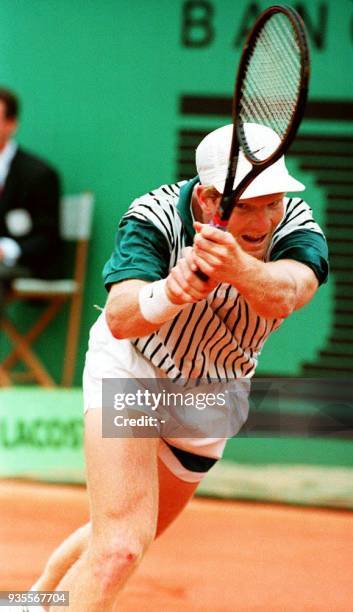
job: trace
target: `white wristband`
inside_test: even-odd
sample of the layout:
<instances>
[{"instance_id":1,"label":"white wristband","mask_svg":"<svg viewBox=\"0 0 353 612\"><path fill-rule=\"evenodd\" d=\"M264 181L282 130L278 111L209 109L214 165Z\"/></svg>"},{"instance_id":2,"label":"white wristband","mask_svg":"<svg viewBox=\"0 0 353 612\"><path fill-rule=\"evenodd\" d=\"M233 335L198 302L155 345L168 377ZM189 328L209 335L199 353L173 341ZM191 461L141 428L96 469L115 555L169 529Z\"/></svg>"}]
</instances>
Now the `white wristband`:
<instances>
[{"instance_id":1,"label":"white wristband","mask_svg":"<svg viewBox=\"0 0 353 612\"><path fill-rule=\"evenodd\" d=\"M148 321L152 323L163 323L171 319L182 309L187 305L185 304L175 304L170 301L166 293L165 287L166 285L166 278L152 283L144 285L139 292L139 305L142 316Z\"/></svg>"}]
</instances>

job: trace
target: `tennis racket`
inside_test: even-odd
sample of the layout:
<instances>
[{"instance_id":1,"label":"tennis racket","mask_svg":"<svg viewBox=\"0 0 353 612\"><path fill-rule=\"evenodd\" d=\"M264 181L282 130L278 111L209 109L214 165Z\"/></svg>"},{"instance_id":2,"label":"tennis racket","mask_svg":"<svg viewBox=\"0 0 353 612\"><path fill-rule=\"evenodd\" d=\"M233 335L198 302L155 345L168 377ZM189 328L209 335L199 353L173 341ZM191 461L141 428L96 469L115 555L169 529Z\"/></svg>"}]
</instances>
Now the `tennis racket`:
<instances>
[{"instance_id":1,"label":"tennis racket","mask_svg":"<svg viewBox=\"0 0 353 612\"><path fill-rule=\"evenodd\" d=\"M257 176L282 156L288 149L295 136L304 112L307 96L310 67L308 44L304 23L298 13L291 7L278 5L266 9L257 19L244 45L236 79L232 110L233 128L226 181L221 202L211 224L225 230L234 207L246 189ZM247 124L259 124L272 129L278 136L277 144L269 148L256 141L253 131L246 129ZM251 169L234 189L234 182L238 163L239 147L251 165ZM198 275L206 281L206 276L198 270Z\"/></svg>"}]
</instances>

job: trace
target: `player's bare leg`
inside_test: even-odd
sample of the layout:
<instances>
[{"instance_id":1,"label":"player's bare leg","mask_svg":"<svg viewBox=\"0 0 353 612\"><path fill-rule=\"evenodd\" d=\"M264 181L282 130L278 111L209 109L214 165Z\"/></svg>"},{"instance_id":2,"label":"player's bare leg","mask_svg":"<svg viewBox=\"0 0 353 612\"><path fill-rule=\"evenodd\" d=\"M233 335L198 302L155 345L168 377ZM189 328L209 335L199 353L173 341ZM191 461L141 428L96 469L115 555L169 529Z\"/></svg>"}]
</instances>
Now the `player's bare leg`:
<instances>
[{"instance_id":1,"label":"player's bare leg","mask_svg":"<svg viewBox=\"0 0 353 612\"><path fill-rule=\"evenodd\" d=\"M86 418L85 439L86 458L92 527L87 549L68 571L56 588L70 592L70 612L95 612L100 609L108 612L112 610L118 594L127 579L138 565L145 551L155 536L157 524L158 500L158 480L157 465L158 439L114 439L102 438L101 427L101 409L87 412Z\"/></svg>"},{"instance_id":2,"label":"player's bare leg","mask_svg":"<svg viewBox=\"0 0 353 612\"><path fill-rule=\"evenodd\" d=\"M49 559L42 575L37 581L32 589L45 591L56 590L60 581L71 567L88 548L88 542L90 535L91 525L88 523L78 529L65 540L54 552ZM198 483L188 483L181 480L171 473L165 466L161 460L158 460L159 500L158 521L157 525L156 538L162 533L178 515L185 506L194 493Z\"/></svg>"},{"instance_id":3,"label":"player's bare leg","mask_svg":"<svg viewBox=\"0 0 353 612\"><path fill-rule=\"evenodd\" d=\"M158 519L156 537L162 534L165 530L181 512L193 495L199 483L190 483L183 481L175 476L164 464L161 460L158 460L159 492L159 504Z\"/></svg>"},{"instance_id":4,"label":"player's bare leg","mask_svg":"<svg viewBox=\"0 0 353 612\"><path fill-rule=\"evenodd\" d=\"M79 528L63 541L60 545L51 555L47 562L42 574L35 583L31 589L41 591L49 591L56 590L57 586L65 574L70 568L79 558L86 549L87 551L91 527L90 522Z\"/></svg>"}]
</instances>

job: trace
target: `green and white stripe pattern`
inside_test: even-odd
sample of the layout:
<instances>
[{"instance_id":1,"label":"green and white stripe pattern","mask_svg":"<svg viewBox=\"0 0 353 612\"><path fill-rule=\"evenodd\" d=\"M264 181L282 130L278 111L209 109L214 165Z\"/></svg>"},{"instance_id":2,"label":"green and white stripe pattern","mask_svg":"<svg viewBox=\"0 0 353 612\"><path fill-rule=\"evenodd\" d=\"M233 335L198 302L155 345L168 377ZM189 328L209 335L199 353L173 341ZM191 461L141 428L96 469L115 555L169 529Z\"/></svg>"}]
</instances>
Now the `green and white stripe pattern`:
<instances>
[{"instance_id":1,"label":"green and white stripe pattern","mask_svg":"<svg viewBox=\"0 0 353 612\"><path fill-rule=\"evenodd\" d=\"M159 330L145 337L133 339L134 344L144 356L173 379L200 378L215 381L226 381L233 378L250 377L254 374L260 352L268 336L282 323L282 319L266 319L257 315L233 286L220 283L205 300L189 305L177 314L174 319L163 324ZM129 278L139 278L151 281L166 276L182 255L182 249L192 243L193 232L190 205L191 194L197 179L169 185L164 185L134 201L122 219L118 235L118 246L104 270L105 285ZM276 259L276 245L289 247L282 239L291 234L298 239L298 231L305 232L306 238L320 235L320 240L326 245L321 230L314 220L309 206L299 198L285 198L285 216L276 230L268 254L268 259Z\"/></svg>"}]
</instances>

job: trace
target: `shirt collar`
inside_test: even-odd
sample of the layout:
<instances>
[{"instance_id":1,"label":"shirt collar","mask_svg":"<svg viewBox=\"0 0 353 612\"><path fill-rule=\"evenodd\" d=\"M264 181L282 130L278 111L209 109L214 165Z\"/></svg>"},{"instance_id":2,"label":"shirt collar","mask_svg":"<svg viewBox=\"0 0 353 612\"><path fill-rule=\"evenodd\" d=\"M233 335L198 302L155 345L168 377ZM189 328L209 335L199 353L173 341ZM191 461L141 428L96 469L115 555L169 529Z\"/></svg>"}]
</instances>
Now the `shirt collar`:
<instances>
[{"instance_id":1,"label":"shirt collar","mask_svg":"<svg viewBox=\"0 0 353 612\"><path fill-rule=\"evenodd\" d=\"M4 184L8 173L11 162L16 153L18 147L16 142L13 139L7 142L4 148L0 153L0 185Z\"/></svg>"},{"instance_id":2,"label":"shirt collar","mask_svg":"<svg viewBox=\"0 0 353 612\"><path fill-rule=\"evenodd\" d=\"M192 246L195 233L193 226L193 216L191 208L192 193L196 184L199 183L199 178L200 177L196 176L181 187L179 198L177 205L177 209L182 220L185 232L186 238L186 246Z\"/></svg>"}]
</instances>

